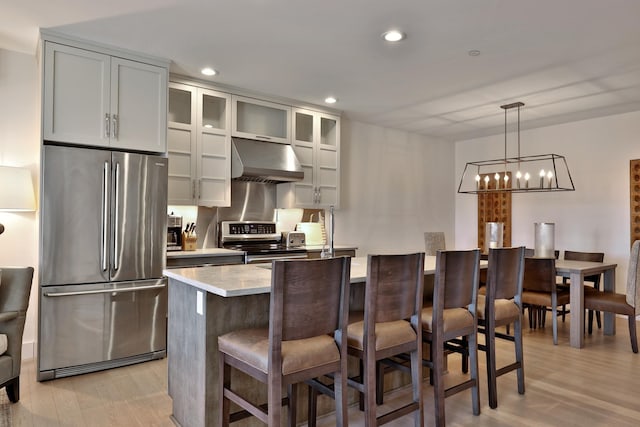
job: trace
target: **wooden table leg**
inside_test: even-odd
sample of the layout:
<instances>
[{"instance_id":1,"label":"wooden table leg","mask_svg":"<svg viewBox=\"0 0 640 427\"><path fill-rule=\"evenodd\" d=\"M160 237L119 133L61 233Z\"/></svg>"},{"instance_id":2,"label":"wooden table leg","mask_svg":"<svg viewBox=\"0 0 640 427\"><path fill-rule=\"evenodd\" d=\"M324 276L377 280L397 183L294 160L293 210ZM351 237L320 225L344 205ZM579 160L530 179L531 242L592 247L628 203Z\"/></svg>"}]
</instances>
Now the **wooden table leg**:
<instances>
[{"instance_id":1,"label":"wooden table leg","mask_svg":"<svg viewBox=\"0 0 640 427\"><path fill-rule=\"evenodd\" d=\"M571 312L570 335L570 346L577 348L582 348L584 345L584 299L583 280L584 276L579 272L571 272L570 277L570 300Z\"/></svg>"}]
</instances>

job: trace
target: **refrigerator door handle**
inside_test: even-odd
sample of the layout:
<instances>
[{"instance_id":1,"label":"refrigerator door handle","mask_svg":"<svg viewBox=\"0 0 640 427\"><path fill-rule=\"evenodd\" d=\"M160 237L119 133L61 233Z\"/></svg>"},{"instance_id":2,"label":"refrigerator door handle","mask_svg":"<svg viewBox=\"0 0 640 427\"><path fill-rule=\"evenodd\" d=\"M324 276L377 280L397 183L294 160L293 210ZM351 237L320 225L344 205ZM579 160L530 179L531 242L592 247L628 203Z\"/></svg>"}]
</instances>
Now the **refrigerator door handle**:
<instances>
[{"instance_id":1,"label":"refrigerator door handle","mask_svg":"<svg viewBox=\"0 0 640 427\"><path fill-rule=\"evenodd\" d=\"M108 267L108 229L107 224L109 205L109 193L108 189L109 175L109 163L105 162L103 166L102 198L102 231L101 235L102 239L102 252L101 256L102 266L102 271L107 271Z\"/></svg>"},{"instance_id":2,"label":"refrigerator door handle","mask_svg":"<svg viewBox=\"0 0 640 427\"><path fill-rule=\"evenodd\" d=\"M166 287L165 283L158 285L153 285L133 287L126 288L108 289L93 290L89 291L65 292L45 292L43 296L50 297L60 297L73 296L86 295L97 294L114 293L131 292L144 290L159 289Z\"/></svg>"},{"instance_id":3,"label":"refrigerator door handle","mask_svg":"<svg viewBox=\"0 0 640 427\"><path fill-rule=\"evenodd\" d=\"M119 232L120 227L119 220L119 197L120 171L119 162L116 162L115 169L115 178L114 217L114 224L113 228L114 232L114 249L113 253L114 259L114 270L118 271L119 267L119 259L120 255L119 250Z\"/></svg>"}]
</instances>

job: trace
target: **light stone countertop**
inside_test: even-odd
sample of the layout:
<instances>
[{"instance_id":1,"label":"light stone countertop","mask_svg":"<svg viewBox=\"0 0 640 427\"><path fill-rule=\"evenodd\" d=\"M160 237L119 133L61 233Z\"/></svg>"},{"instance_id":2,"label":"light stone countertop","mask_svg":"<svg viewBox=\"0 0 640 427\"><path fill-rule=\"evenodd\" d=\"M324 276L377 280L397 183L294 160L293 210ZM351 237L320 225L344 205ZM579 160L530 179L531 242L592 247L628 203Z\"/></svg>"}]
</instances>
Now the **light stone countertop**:
<instances>
[{"instance_id":1,"label":"light stone countertop","mask_svg":"<svg viewBox=\"0 0 640 427\"><path fill-rule=\"evenodd\" d=\"M230 297L266 293L270 292L271 282L271 263L259 264L227 265L220 266L185 268L164 270L164 275L170 278L222 297ZM360 283L365 282L367 273L367 257L352 258L350 279L351 283ZM425 256L425 274L435 274L435 256ZM486 261L481 261L481 268L486 268Z\"/></svg>"}]
</instances>

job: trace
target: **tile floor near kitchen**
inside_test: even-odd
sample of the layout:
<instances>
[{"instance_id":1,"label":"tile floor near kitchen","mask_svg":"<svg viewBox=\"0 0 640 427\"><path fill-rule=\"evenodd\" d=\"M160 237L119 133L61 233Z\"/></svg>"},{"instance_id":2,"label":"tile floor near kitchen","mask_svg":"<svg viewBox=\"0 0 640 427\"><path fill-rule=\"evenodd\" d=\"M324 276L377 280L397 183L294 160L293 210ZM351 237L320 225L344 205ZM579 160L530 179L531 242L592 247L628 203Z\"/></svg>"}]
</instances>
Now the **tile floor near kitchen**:
<instances>
[{"instance_id":1,"label":"tile floor near kitchen","mask_svg":"<svg viewBox=\"0 0 640 427\"><path fill-rule=\"evenodd\" d=\"M526 393L522 396L517 393L514 373L498 378L499 406L495 410L488 407L486 396L486 374L484 362L484 353L480 353L481 393L481 415L472 416L469 392L461 393L446 399L447 426L637 426L640 419L640 399L637 394L640 381L640 354L631 353L626 320L620 318L616 320L618 335L604 337L600 331L586 337L585 348L578 350L569 346L569 320L559 325L559 342L557 346L552 345L551 327L535 330L524 329ZM170 419L171 401L167 394L167 359L106 371L40 383L35 380L35 364L32 360L24 362L21 378L21 401L11 406L13 426L174 426ZM425 425L434 425L432 388L425 381ZM355 408L350 408L350 426L363 426L361 413ZM406 389L385 395L385 403L390 405L407 394ZM511 353L509 344L500 342L498 358L506 362ZM459 375L459 357L454 355L450 357L451 376ZM413 426L412 419L408 416L387 425L392 427ZM323 427L335 425L333 418L325 418L318 423Z\"/></svg>"}]
</instances>

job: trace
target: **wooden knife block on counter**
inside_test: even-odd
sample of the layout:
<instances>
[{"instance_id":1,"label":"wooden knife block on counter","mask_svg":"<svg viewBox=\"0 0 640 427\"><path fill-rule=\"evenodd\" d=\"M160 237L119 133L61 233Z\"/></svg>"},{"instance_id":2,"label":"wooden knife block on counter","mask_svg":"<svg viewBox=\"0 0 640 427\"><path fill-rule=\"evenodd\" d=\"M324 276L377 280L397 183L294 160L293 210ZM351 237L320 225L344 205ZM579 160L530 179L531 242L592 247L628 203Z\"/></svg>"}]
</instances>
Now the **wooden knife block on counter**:
<instances>
[{"instance_id":1,"label":"wooden knife block on counter","mask_svg":"<svg viewBox=\"0 0 640 427\"><path fill-rule=\"evenodd\" d=\"M185 251L195 251L196 249L197 236L195 234L191 234L183 233L182 236L182 250Z\"/></svg>"}]
</instances>

